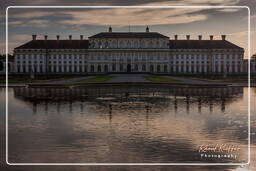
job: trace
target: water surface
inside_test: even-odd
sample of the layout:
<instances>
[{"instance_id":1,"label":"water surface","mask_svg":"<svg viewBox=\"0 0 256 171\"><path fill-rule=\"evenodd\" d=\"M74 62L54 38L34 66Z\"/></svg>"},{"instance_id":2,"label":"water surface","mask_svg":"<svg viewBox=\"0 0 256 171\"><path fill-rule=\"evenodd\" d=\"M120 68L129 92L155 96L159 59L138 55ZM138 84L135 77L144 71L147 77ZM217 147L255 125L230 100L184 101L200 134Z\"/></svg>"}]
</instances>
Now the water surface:
<instances>
[{"instance_id":1,"label":"water surface","mask_svg":"<svg viewBox=\"0 0 256 171\"><path fill-rule=\"evenodd\" d=\"M26 163L45 162L54 163L58 162L65 163L136 163L191 163L220 162L238 163L247 161L248 125L248 89L240 87L218 88L193 88L171 87L114 86L110 87L45 88L9 88L9 163ZM219 158L203 158L198 151L201 144L227 144L239 147L236 159ZM0 89L1 96L5 93L5 89ZM252 89L251 93L255 95L256 89ZM254 95L251 101L255 101Z\"/></svg>"}]
</instances>

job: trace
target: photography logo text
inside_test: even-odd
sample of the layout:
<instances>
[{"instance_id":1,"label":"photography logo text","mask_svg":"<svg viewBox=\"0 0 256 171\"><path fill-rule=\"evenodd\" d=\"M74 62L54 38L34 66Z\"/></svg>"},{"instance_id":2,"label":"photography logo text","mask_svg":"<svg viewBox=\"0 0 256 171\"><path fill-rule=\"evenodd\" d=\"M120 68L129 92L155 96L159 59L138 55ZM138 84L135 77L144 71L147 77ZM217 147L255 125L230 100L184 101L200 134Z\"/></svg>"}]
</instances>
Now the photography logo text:
<instances>
[{"instance_id":1,"label":"photography logo text","mask_svg":"<svg viewBox=\"0 0 256 171\"><path fill-rule=\"evenodd\" d=\"M240 149L237 145L227 144L203 144L198 147L198 152L200 153L200 157L203 158L223 159L237 159L238 157L238 152L241 148Z\"/></svg>"}]
</instances>

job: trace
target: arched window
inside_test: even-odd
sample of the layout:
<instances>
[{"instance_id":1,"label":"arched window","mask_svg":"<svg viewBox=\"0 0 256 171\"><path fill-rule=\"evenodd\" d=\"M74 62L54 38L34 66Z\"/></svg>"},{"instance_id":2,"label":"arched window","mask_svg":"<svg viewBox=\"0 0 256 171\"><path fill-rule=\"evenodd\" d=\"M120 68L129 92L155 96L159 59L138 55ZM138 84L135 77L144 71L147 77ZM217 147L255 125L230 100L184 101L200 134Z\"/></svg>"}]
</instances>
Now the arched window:
<instances>
[{"instance_id":1,"label":"arched window","mask_svg":"<svg viewBox=\"0 0 256 171\"><path fill-rule=\"evenodd\" d=\"M144 63L142 66L142 71L146 71L146 65Z\"/></svg>"},{"instance_id":2,"label":"arched window","mask_svg":"<svg viewBox=\"0 0 256 171\"><path fill-rule=\"evenodd\" d=\"M167 44L164 42L162 43L164 48L165 47L169 44Z\"/></svg>"},{"instance_id":3,"label":"arched window","mask_svg":"<svg viewBox=\"0 0 256 171\"><path fill-rule=\"evenodd\" d=\"M160 65L157 65L157 72L160 72Z\"/></svg>"},{"instance_id":4,"label":"arched window","mask_svg":"<svg viewBox=\"0 0 256 171\"><path fill-rule=\"evenodd\" d=\"M104 65L104 71L107 72L108 72L108 65Z\"/></svg>"},{"instance_id":5,"label":"arched window","mask_svg":"<svg viewBox=\"0 0 256 171\"><path fill-rule=\"evenodd\" d=\"M127 43L127 48L130 48L131 46L131 44L129 40Z\"/></svg>"},{"instance_id":6,"label":"arched window","mask_svg":"<svg viewBox=\"0 0 256 171\"><path fill-rule=\"evenodd\" d=\"M116 65L114 63L112 66L112 71L116 71Z\"/></svg>"},{"instance_id":7,"label":"arched window","mask_svg":"<svg viewBox=\"0 0 256 171\"><path fill-rule=\"evenodd\" d=\"M141 47L144 48L145 46L145 42L143 40L141 43Z\"/></svg>"},{"instance_id":8,"label":"arched window","mask_svg":"<svg viewBox=\"0 0 256 171\"><path fill-rule=\"evenodd\" d=\"M157 40L156 45L158 48L159 46L159 42Z\"/></svg>"},{"instance_id":9,"label":"arched window","mask_svg":"<svg viewBox=\"0 0 256 171\"><path fill-rule=\"evenodd\" d=\"M94 72L94 65L91 65L91 69L90 67L91 72Z\"/></svg>"},{"instance_id":10,"label":"arched window","mask_svg":"<svg viewBox=\"0 0 256 171\"><path fill-rule=\"evenodd\" d=\"M100 72L101 72L101 65L98 65L97 71Z\"/></svg>"},{"instance_id":11,"label":"arched window","mask_svg":"<svg viewBox=\"0 0 256 171\"><path fill-rule=\"evenodd\" d=\"M150 72L154 72L154 66L152 65L150 65Z\"/></svg>"},{"instance_id":12,"label":"arched window","mask_svg":"<svg viewBox=\"0 0 256 171\"><path fill-rule=\"evenodd\" d=\"M153 43L154 42L150 41L149 46L151 49L153 47Z\"/></svg>"},{"instance_id":13,"label":"arched window","mask_svg":"<svg viewBox=\"0 0 256 171\"><path fill-rule=\"evenodd\" d=\"M99 44L99 48L102 48L102 42L100 40Z\"/></svg>"},{"instance_id":14,"label":"arched window","mask_svg":"<svg viewBox=\"0 0 256 171\"><path fill-rule=\"evenodd\" d=\"M105 48L108 48L108 41L106 41L105 44Z\"/></svg>"},{"instance_id":15,"label":"arched window","mask_svg":"<svg viewBox=\"0 0 256 171\"><path fill-rule=\"evenodd\" d=\"M123 67L122 63L119 67L119 70L122 71L123 71Z\"/></svg>"},{"instance_id":16,"label":"arched window","mask_svg":"<svg viewBox=\"0 0 256 171\"><path fill-rule=\"evenodd\" d=\"M134 43L134 47L137 48L138 48L138 41L135 41Z\"/></svg>"},{"instance_id":17,"label":"arched window","mask_svg":"<svg viewBox=\"0 0 256 171\"><path fill-rule=\"evenodd\" d=\"M138 66L139 65L135 64L135 71L138 71Z\"/></svg>"},{"instance_id":18,"label":"arched window","mask_svg":"<svg viewBox=\"0 0 256 171\"><path fill-rule=\"evenodd\" d=\"M167 72L167 65L164 65L164 72Z\"/></svg>"},{"instance_id":19,"label":"arched window","mask_svg":"<svg viewBox=\"0 0 256 171\"><path fill-rule=\"evenodd\" d=\"M118 46L122 48L123 46L123 41L120 41L120 46Z\"/></svg>"},{"instance_id":20,"label":"arched window","mask_svg":"<svg viewBox=\"0 0 256 171\"><path fill-rule=\"evenodd\" d=\"M94 42L91 42L91 47L94 48L95 44Z\"/></svg>"}]
</instances>

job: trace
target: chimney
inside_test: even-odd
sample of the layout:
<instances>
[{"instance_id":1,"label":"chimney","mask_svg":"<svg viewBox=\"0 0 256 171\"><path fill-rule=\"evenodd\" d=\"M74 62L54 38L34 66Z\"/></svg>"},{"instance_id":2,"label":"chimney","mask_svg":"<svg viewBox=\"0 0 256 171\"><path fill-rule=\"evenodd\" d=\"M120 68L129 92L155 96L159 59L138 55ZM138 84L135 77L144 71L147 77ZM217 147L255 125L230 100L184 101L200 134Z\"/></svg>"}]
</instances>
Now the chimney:
<instances>
[{"instance_id":1,"label":"chimney","mask_svg":"<svg viewBox=\"0 0 256 171\"><path fill-rule=\"evenodd\" d=\"M210 40L213 40L213 35L210 35Z\"/></svg>"},{"instance_id":2,"label":"chimney","mask_svg":"<svg viewBox=\"0 0 256 171\"><path fill-rule=\"evenodd\" d=\"M176 35L174 36L175 40L178 40L178 35Z\"/></svg>"},{"instance_id":3,"label":"chimney","mask_svg":"<svg viewBox=\"0 0 256 171\"><path fill-rule=\"evenodd\" d=\"M109 32L112 32L112 27L110 25L109 30Z\"/></svg>"},{"instance_id":4,"label":"chimney","mask_svg":"<svg viewBox=\"0 0 256 171\"><path fill-rule=\"evenodd\" d=\"M80 40L83 40L83 35L80 35Z\"/></svg>"},{"instance_id":5,"label":"chimney","mask_svg":"<svg viewBox=\"0 0 256 171\"><path fill-rule=\"evenodd\" d=\"M149 27L147 25L146 30L146 32L149 32Z\"/></svg>"},{"instance_id":6,"label":"chimney","mask_svg":"<svg viewBox=\"0 0 256 171\"><path fill-rule=\"evenodd\" d=\"M58 41L60 37L59 35L56 36L57 38Z\"/></svg>"},{"instance_id":7,"label":"chimney","mask_svg":"<svg viewBox=\"0 0 256 171\"><path fill-rule=\"evenodd\" d=\"M226 39L226 35L221 35L223 41L224 40Z\"/></svg>"},{"instance_id":8,"label":"chimney","mask_svg":"<svg viewBox=\"0 0 256 171\"><path fill-rule=\"evenodd\" d=\"M32 40L36 40L37 35L32 35Z\"/></svg>"},{"instance_id":9,"label":"chimney","mask_svg":"<svg viewBox=\"0 0 256 171\"><path fill-rule=\"evenodd\" d=\"M47 37L49 36L45 35L44 34L44 39L47 40Z\"/></svg>"},{"instance_id":10,"label":"chimney","mask_svg":"<svg viewBox=\"0 0 256 171\"><path fill-rule=\"evenodd\" d=\"M202 40L202 35L198 35L198 39L201 40Z\"/></svg>"},{"instance_id":11,"label":"chimney","mask_svg":"<svg viewBox=\"0 0 256 171\"><path fill-rule=\"evenodd\" d=\"M190 35L186 35L186 39L189 40L190 39Z\"/></svg>"},{"instance_id":12,"label":"chimney","mask_svg":"<svg viewBox=\"0 0 256 171\"><path fill-rule=\"evenodd\" d=\"M69 35L69 40L72 40L72 35Z\"/></svg>"}]
</instances>

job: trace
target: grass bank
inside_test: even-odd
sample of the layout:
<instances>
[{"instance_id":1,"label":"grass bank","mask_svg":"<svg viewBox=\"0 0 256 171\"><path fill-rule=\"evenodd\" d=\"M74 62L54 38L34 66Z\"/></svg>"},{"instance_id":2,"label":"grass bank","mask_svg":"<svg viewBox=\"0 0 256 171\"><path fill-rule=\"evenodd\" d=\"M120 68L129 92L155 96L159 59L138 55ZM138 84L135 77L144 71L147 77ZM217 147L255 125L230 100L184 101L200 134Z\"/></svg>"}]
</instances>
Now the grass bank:
<instances>
[{"instance_id":1,"label":"grass bank","mask_svg":"<svg viewBox=\"0 0 256 171\"><path fill-rule=\"evenodd\" d=\"M149 81L154 82L160 83L163 82L182 82L182 81L174 79L161 77L159 76L145 76L144 78Z\"/></svg>"},{"instance_id":2,"label":"grass bank","mask_svg":"<svg viewBox=\"0 0 256 171\"><path fill-rule=\"evenodd\" d=\"M102 76L97 76L92 78L88 78L81 80L77 81L77 83L98 83L105 82L112 79L114 77L110 76L104 76L106 75Z\"/></svg>"}]
</instances>

